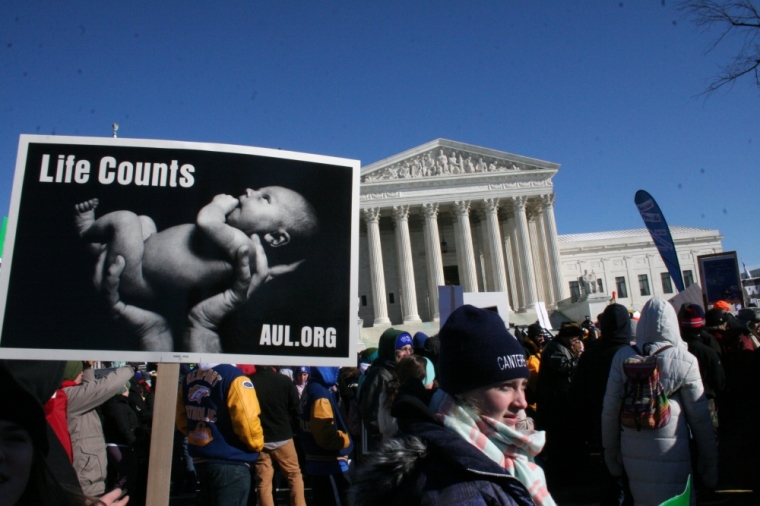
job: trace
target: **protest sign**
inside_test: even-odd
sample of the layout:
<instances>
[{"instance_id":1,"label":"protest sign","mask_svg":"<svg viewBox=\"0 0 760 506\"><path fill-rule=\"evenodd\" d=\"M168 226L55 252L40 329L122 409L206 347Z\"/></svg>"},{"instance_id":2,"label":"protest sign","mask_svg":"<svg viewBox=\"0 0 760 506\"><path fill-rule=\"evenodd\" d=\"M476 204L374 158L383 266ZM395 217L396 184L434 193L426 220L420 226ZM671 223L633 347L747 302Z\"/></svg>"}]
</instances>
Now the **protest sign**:
<instances>
[{"instance_id":1,"label":"protest sign","mask_svg":"<svg viewBox=\"0 0 760 506\"><path fill-rule=\"evenodd\" d=\"M744 291L744 297L748 304L755 304L755 306L758 306L760 302L760 278L753 278L743 279L742 283Z\"/></svg>"},{"instance_id":2,"label":"protest sign","mask_svg":"<svg viewBox=\"0 0 760 506\"><path fill-rule=\"evenodd\" d=\"M720 300L724 300L730 304L744 304L736 251L697 256L697 259L705 302L708 306Z\"/></svg>"},{"instance_id":3,"label":"protest sign","mask_svg":"<svg viewBox=\"0 0 760 506\"><path fill-rule=\"evenodd\" d=\"M357 313L359 161L251 147L151 140L21 135L0 282L0 357L11 358L128 360L168 362L230 362L293 365L353 365L354 348L359 339L355 322ZM250 260L251 282L245 276L244 256Z\"/></svg>"}]
</instances>

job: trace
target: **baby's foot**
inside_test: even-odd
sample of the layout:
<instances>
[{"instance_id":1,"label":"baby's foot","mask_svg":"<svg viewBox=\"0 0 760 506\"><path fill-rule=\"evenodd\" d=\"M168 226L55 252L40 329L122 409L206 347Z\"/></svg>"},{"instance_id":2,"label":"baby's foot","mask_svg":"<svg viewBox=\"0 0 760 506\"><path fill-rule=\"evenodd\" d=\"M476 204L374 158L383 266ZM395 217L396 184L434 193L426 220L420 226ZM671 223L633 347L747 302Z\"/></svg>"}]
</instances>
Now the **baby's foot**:
<instances>
[{"instance_id":1,"label":"baby's foot","mask_svg":"<svg viewBox=\"0 0 760 506\"><path fill-rule=\"evenodd\" d=\"M95 221L95 211L100 201L96 198L77 204L75 207L76 214L75 215L75 224L79 233L80 237L86 233Z\"/></svg>"}]
</instances>

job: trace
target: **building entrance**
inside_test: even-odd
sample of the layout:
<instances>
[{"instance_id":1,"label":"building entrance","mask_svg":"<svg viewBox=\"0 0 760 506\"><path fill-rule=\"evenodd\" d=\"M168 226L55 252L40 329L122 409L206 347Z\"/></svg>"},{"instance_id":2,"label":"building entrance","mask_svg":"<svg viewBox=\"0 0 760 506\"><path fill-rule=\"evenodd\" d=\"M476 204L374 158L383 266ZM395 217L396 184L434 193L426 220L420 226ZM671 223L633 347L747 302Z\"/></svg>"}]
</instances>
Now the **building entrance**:
<instances>
[{"instance_id":1,"label":"building entrance","mask_svg":"<svg viewBox=\"0 0 760 506\"><path fill-rule=\"evenodd\" d=\"M443 266L444 281L445 285L460 285L460 280L459 275L458 266L455 265L451 266Z\"/></svg>"}]
</instances>

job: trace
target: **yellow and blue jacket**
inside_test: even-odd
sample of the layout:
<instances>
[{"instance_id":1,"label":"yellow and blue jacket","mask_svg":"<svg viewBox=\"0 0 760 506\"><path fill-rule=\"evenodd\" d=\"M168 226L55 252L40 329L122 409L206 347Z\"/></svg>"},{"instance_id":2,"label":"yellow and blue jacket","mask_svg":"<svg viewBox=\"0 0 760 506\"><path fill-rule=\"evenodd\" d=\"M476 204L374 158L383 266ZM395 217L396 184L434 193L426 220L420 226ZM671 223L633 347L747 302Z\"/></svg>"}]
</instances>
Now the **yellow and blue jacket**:
<instances>
[{"instance_id":1,"label":"yellow and blue jacket","mask_svg":"<svg viewBox=\"0 0 760 506\"><path fill-rule=\"evenodd\" d=\"M227 364L221 364L209 369L195 369L183 378L178 394L176 423L179 430L188 437L188 449L195 462L222 461L231 463L248 464L256 460L264 444L263 430L259 421L260 408L252 381L237 368Z\"/></svg>"},{"instance_id":2,"label":"yellow and blue jacket","mask_svg":"<svg viewBox=\"0 0 760 506\"><path fill-rule=\"evenodd\" d=\"M341 416L332 392L329 388L337 382L337 374L338 368L324 367L312 368L312 374L300 400L301 406L300 433L305 453L306 469L306 474L313 475L329 475L348 471L348 456L353 448L353 444L344 421Z\"/></svg>"}]
</instances>

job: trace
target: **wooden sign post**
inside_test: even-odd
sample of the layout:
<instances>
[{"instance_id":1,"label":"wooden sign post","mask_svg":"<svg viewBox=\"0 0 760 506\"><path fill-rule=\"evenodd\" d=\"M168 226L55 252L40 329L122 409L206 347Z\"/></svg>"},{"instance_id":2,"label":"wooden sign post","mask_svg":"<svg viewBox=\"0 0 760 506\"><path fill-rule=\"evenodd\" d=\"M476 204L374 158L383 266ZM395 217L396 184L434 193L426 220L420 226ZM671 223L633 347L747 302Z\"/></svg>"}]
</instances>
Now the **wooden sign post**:
<instances>
[{"instance_id":1,"label":"wooden sign post","mask_svg":"<svg viewBox=\"0 0 760 506\"><path fill-rule=\"evenodd\" d=\"M176 411L177 385L177 380L179 373L179 363L159 363L157 372L158 380L155 395L154 411L152 427L146 502L146 506L165 506L169 503L172 460L173 437Z\"/></svg>"}]
</instances>

